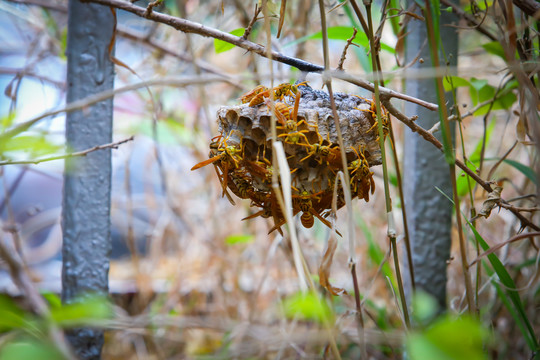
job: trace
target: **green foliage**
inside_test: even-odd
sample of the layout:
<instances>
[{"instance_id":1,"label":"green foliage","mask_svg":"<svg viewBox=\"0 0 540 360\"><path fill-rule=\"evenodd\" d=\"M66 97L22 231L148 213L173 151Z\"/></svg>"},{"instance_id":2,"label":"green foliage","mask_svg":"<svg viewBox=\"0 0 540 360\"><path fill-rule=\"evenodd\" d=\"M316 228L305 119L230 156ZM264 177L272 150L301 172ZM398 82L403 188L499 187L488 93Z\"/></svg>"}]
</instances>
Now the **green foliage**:
<instances>
[{"instance_id":1,"label":"green foliage","mask_svg":"<svg viewBox=\"0 0 540 360\"><path fill-rule=\"evenodd\" d=\"M372 231L362 218L358 216L357 223L361 228L364 234L366 241L368 245L368 258L372 263L374 265L378 267L383 261L385 256L380 246L375 242ZM397 290L397 286L395 277L393 272L390 267L390 266L387 262L382 265L382 272L385 277L389 279L391 283L395 290Z\"/></svg>"},{"instance_id":2,"label":"green foliage","mask_svg":"<svg viewBox=\"0 0 540 360\"><path fill-rule=\"evenodd\" d=\"M0 294L0 333L2 333L14 329L18 329L24 327L27 322L27 316L23 310L8 296L4 294Z\"/></svg>"},{"instance_id":3,"label":"green foliage","mask_svg":"<svg viewBox=\"0 0 540 360\"><path fill-rule=\"evenodd\" d=\"M444 316L437 320L423 331L413 333L408 337L407 342L410 358L414 360L436 359L441 360L481 360L487 358L483 350L484 343L488 338L488 333L477 320L467 316L462 316L457 318L450 316Z\"/></svg>"},{"instance_id":4,"label":"green foliage","mask_svg":"<svg viewBox=\"0 0 540 360\"><path fill-rule=\"evenodd\" d=\"M457 178L457 192L459 196L463 196L469 192L475 184L475 182L468 174L467 176L462 170ZM476 171L478 165L479 167L482 148L483 139L480 139L477 143L473 152L469 156L467 167L473 171ZM490 142L491 136L495 127L496 122L492 121L487 128L486 132L485 141L486 142L485 147L487 147Z\"/></svg>"},{"instance_id":5,"label":"green foliage","mask_svg":"<svg viewBox=\"0 0 540 360\"><path fill-rule=\"evenodd\" d=\"M58 308L51 308L51 312L50 315L53 322L63 327L70 327L81 326L98 321L102 321L111 318L112 314L112 309L107 299L101 296L89 296L69 304L64 304Z\"/></svg>"},{"instance_id":6,"label":"green foliage","mask_svg":"<svg viewBox=\"0 0 540 360\"><path fill-rule=\"evenodd\" d=\"M51 344L47 342L28 339L24 339L8 343L0 347L0 360L56 360L64 358L59 351Z\"/></svg>"},{"instance_id":7,"label":"green foliage","mask_svg":"<svg viewBox=\"0 0 540 360\"><path fill-rule=\"evenodd\" d=\"M222 40L216 39L214 39L214 48L216 53L220 53L228 51L234 48L236 46ZM238 28L228 33L230 34L239 37L244 34L245 30L245 28Z\"/></svg>"},{"instance_id":8,"label":"green foliage","mask_svg":"<svg viewBox=\"0 0 540 360\"><path fill-rule=\"evenodd\" d=\"M516 286L514 281L498 257L493 253L486 255L497 276L504 287L504 291L494 282L499 296L514 318L527 342L528 346L534 351L538 351L539 345L535 333L526 313L519 294L516 290ZM484 251L491 249L486 242L471 223L468 220L467 222L473 233L477 242L478 242Z\"/></svg>"},{"instance_id":9,"label":"green foliage","mask_svg":"<svg viewBox=\"0 0 540 360\"><path fill-rule=\"evenodd\" d=\"M533 168L532 168L514 160L509 159L505 159L502 161L510 165L515 168L523 174L533 183L537 186L538 186L538 179L536 173Z\"/></svg>"},{"instance_id":10,"label":"green foliage","mask_svg":"<svg viewBox=\"0 0 540 360\"><path fill-rule=\"evenodd\" d=\"M317 294L311 293L298 293L286 299L284 302L285 315L290 319L297 318L314 321L320 323L331 322L333 319L333 311L324 299L319 298Z\"/></svg>"},{"instance_id":11,"label":"green foliage","mask_svg":"<svg viewBox=\"0 0 540 360\"><path fill-rule=\"evenodd\" d=\"M424 326L426 325L436 316L439 309L439 306L437 302L434 297L430 295L425 292L418 290L414 295L412 302L412 314L415 321L417 323Z\"/></svg>"},{"instance_id":12,"label":"green foliage","mask_svg":"<svg viewBox=\"0 0 540 360\"><path fill-rule=\"evenodd\" d=\"M446 91L450 91L460 87L468 87L471 99L474 106L492 99L494 100L492 105L488 104L481 107L474 112L474 116L486 115L490 110L510 109L517 99L516 95L511 91L517 87L517 81L509 81L505 86L498 91L496 88L488 84L487 80L479 79L472 77L469 81L463 78L455 76L444 77L443 84Z\"/></svg>"},{"instance_id":13,"label":"green foliage","mask_svg":"<svg viewBox=\"0 0 540 360\"><path fill-rule=\"evenodd\" d=\"M489 53L495 55L505 60L505 55L504 50L500 42L498 41L493 41L480 45Z\"/></svg>"},{"instance_id":14,"label":"green foliage","mask_svg":"<svg viewBox=\"0 0 540 360\"><path fill-rule=\"evenodd\" d=\"M193 134L191 130L187 130L183 123L181 123L176 120L168 117L167 119L158 121L156 125L157 133L157 139L160 144L167 145L192 144L193 140ZM132 131L137 134L141 134L153 138L153 124L148 121L141 121L143 122L138 122Z\"/></svg>"},{"instance_id":15,"label":"green foliage","mask_svg":"<svg viewBox=\"0 0 540 360\"><path fill-rule=\"evenodd\" d=\"M351 38L354 32L354 28L350 26L334 26L327 29L328 34L328 38L332 40L337 40L346 41ZM308 40L318 40L322 39L322 31L310 34L290 42L284 45L284 47L289 47ZM368 50L369 47L369 40L366 34L359 30L354 40L353 39L353 43L361 46ZM393 54L395 53L395 49L387 44L381 42L381 49Z\"/></svg>"},{"instance_id":16,"label":"green foliage","mask_svg":"<svg viewBox=\"0 0 540 360\"><path fill-rule=\"evenodd\" d=\"M0 360L7 359L60 359L61 357L56 349L50 344L47 335L50 322L64 328L95 325L112 317L112 309L108 300L102 296L88 296L70 304L60 304L59 296L49 293L44 295L50 304L50 316L44 318L29 311L24 310L7 295L0 295L0 333L6 333L11 332L11 336L5 338L6 342L0 345Z\"/></svg>"},{"instance_id":17,"label":"green foliage","mask_svg":"<svg viewBox=\"0 0 540 360\"><path fill-rule=\"evenodd\" d=\"M250 243L254 241L254 236L249 234L234 234L229 236L225 239L225 243L228 245L246 244Z\"/></svg>"}]
</instances>

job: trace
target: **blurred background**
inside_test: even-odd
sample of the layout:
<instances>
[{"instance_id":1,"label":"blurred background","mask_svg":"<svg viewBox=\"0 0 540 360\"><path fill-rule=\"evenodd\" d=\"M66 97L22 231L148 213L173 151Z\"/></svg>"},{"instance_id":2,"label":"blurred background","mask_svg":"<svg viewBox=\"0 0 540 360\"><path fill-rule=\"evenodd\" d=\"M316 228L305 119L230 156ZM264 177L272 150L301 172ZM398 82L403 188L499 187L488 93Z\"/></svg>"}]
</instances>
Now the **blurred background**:
<instances>
[{"instance_id":1,"label":"blurred background","mask_svg":"<svg viewBox=\"0 0 540 360\"><path fill-rule=\"evenodd\" d=\"M135 137L113 151L113 181L111 218L113 247L109 280L115 306L104 349L104 359L204 358L211 355L220 358L309 358L325 356L324 335L312 333L312 341L295 347L296 335L324 328L314 317L290 318L290 304L296 304L299 285L291 255L279 233L267 234L273 224L267 218L241 219L252 214L248 201L235 198L236 206L221 196L221 186L211 165L193 172L190 167L208 158L208 143L217 134L216 113L220 106L238 104L240 96L260 83L269 86L271 66L275 84L305 78L314 89L322 89L320 74L303 74L295 69L209 38L184 33L119 10L115 56L129 67L116 66L115 88L145 80L214 74L221 80L190 86L153 86L114 95L114 141ZM0 117L3 129L65 106L67 6L64 1L0 1ZM0 166L0 208L4 237L16 232L22 256L40 292L58 294L61 288L61 215L63 160ZM382 168L374 167L376 190L369 203L356 199L353 204L359 289L363 300L369 359L401 358L405 334L402 314L399 309L395 271L389 252ZM484 162L483 179L504 181L504 199L525 199L521 206L535 206L537 153L523 133L516 87L511 85L504 100L462 119L457 136L458 158L468 157L470 166L476 170L480 157ZM455 110L465 114L506 86L507 63L480 33L467 29L466 22L455 22L460 31L458 67L450 70L459 86ZM489 269L475 273L481 322L495 340L488 347L489 357L523 359L529 356L522 329L497 293L502 285ZM280 2L269 1L274 50L316 64L323 64L319 9L314 0L289 1L281 37L276 39ZM254 13L255 1L166 1L157 10L227 32L247 27ZM533 238L502 247L497 256L512 275L533 328L540 328L538 251ZM331 272L331 284L348 292L341 296L324 295L344 338L341 350L343 358L355 358L361 353L356 344L354 289L349 269L347 244L340 239ZM2 161L32 160L65 153L63 113L45 118L14 140L1 145ZM404 79L423 75L403 67L403 36L388 24L382 29L380 54L387 87L402 92ZM335 68L353 28L350 6L330 1L326 5L329 34L330 64ZM495 209L488 219L479 219L479 232L491 246L513 237L522 225L509 211ZM316 274L331 231L316 219L313 229L297 226L300 245L312 274ZM449 311L458 314L465 312L463 279L458 244L454 241L448 263L447 295ZM348 72L369 80L371 68L367 43L358 35L357 46L350 46L343 68ZM389 160L390 190L402 264L406 256L403 244L402 201L398 194L396 170ZM462 171L457 179L463 214L469 217L472 205L479 209L487 194L469 185ZM0 292L16 297L20 294L0 259ZM461 6L470 15L485 16L486 26L495 29L493 12L479 4ZM398 160L403 161L403 133L410 130L392 118ZM371 98L372 94L351 84L334 79L334 90ZM261 14L250 36L251 41L266 45ZM396 1L393 18L404 20L405 4ZM337 229L346 229L347 211L338 211ZM379 22L381 2L374 2L374 18ZM538 32L530 34L538 55ZM512 148L502 165L493 166ZM471 241L471 262L477 254ZM393 100L396 107L403 109L403 101Z\"/></svg>"}]
</instances>

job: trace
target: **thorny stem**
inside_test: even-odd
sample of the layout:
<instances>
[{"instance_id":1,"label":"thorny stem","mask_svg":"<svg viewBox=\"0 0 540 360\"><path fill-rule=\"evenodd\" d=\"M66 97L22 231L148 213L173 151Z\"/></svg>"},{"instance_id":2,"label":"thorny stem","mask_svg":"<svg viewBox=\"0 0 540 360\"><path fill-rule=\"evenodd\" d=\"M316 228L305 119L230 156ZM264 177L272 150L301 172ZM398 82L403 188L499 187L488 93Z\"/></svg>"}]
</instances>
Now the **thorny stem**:
<instances>
[{"instance_id":1,"label":"thorny stem","mask_svg":"<svg viewBox=\"0 0 540 360\"><path fill-rule=\"evenodd\" d=\"M376 110L379 138L379 145L381 152L383 172L383 176L385 195L386 209L388 220L388 230L387 234L393 248L393 252L396 275L404 317L407 328L410 328L410 321L401 274L399 261L396 244L396 234L395 225L393 219L388 177L388 172L386 160L386 153L384 145L384 136L381 105L380 101L379 84L378 75L374 83L374 89ZM368 37L370 44L373 71L377 74L380 70L377 63L375 54L377 51L375 47L375 42L373 34L373 25L371 11L371 1L365 1L368 24Z\"/></svg>"},{"instance_id":2,"label":"thorny stem","mask_svg":"<svg viewBox=\"0 0 540 360\"><path fill-rule=\"evenodd\" d=\"M468 306L468 311L472 314L476 314L476 308L474 298L474 294L470 276L467 255L467 245L464 238L461 216L459 196L457 190L457 186L455 166L455 153L453 149L448 149L445 151L452 151L451 159L447 159L448 162L454 197L457 227L459 239L461 259ZM429 1L426 1L423 11L426 19L426 26L429 39L432 60L433 66L438 67L439 63L437 42L435 38L433 20ZM446 104L444 97L444 91L441 78L435 78L437 92L439 99L439 111L442 124L445 128L446 144L452 144L451 135Z\"/></svg>"}]
</instances>

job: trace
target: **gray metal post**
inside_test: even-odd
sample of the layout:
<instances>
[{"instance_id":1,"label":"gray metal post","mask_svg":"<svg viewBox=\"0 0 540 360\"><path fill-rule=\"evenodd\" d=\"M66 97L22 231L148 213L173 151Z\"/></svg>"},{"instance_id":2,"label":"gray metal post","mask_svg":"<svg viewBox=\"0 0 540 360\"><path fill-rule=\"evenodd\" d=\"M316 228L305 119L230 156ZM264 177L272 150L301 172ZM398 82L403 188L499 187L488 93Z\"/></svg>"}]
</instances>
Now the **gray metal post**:
<instances>
[{"instance_id":1,"label":"gray metal post","mask_svg":"<svg viewBox=\"0 0 540 360\"><path fill-rule=\"evenodd\" d=\"M65 165L62 218L63 236L62 300L68 303L78 296L87 293L95 293L108 294L109 255L111 250L110 229L111 154L109 149L92 152L85 157L67 159ZM108 47L113 34L114 19L110 9L101 5L84 3L78 0L70 0L68 8L69 14L68 20L67 75L68 86L67 103L79 100L96 93L113 88L114 72L113 65L109 59ZM66 122L66 137L68 146L74 151L86 149L101 144L110 143L112 138L112 118L113 102L112 98L84 109L69 113ZM67 335L79 359L100 359L103 342L103 332L95 329L76 329Z\"/></svg>"},{"instance_id":2,"label":"gray metal post","mask_svg":"<svg viewBox=\"0 0 540 360\"><path fill-rule=\"evenodd\" d=\"M425 291L437 300L442 309L446 308L447 261L450 257L452 205L436 188L440 189L447 195L452 196L449 167L442 153L432 145L416 134L405 130L404 167L404 182L405 204L407 211L414 269L417 289ZM430 53L425 22L412 19L407 28L408 33L406 41L406 61L410 62L418 56L418 52L422 48L420 55L424 62L416 62L412 69L431 69ZM450 14L443 12L440 27L443 46L451 66L456 66L458 38L455 28L444 26L456 19ZM437 103L437 95L434 79L407 79L405 86L407 94L428 101ZM438 112L434 112L412 103L405 104L405 113L409 115L418 115L417 123L424 128L429 129L440 120ZM442 66L444 66L444 57L440 56ZM441 140L440 132L435 135Z\"/></svg>"}]
</instances>

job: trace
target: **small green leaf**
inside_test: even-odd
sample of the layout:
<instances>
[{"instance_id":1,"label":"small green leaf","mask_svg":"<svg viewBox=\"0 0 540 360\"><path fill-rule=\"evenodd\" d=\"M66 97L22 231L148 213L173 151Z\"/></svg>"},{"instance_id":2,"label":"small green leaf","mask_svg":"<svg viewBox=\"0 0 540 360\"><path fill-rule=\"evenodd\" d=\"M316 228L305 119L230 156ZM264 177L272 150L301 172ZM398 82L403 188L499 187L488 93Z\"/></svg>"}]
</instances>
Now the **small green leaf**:
<instances>
[{"instance_id":1,"label":"small green leaf","mask_svg":"<svg viewBox=\"0 0 540 360\"><path fill-rule=\"evenodd\" d=\"M8 140L0 146L0 152L8 152L23 151L29 153L31 157L41 156L45 155L49 155L58 151L61 147L61 146L54 144L47 139L44 135L40 134L31 134L27 135L20 135L15 137Z\"/></svg>"},{"instance_id":2,"label":"small green leaf","mask_svg":"<svg viewBox=\"0 0 540 360\"><path fill-rule=\"evenodd\" d=\"M62 30L60 39L61 49L59 55L62 60L67 60L66 52L67 48L67 26Z\"/></svg>"},{"instance_id":3,"label":"small green leaf","mask_svg":"<svg viewBox=\"0 0 540 360\"><path fill-rule=\"evenodd\" d=\"M431 326L421 333L417 333L410 336L407 342L412 360L428 359L459 360L463 359L472 360L480 360L487 359L483 349L484 342L488 337L488 333L477 320L466 316L455 318L447 316L438 320Z\"/></svg>"},{"instance_id":4,"label":"small green leaf","mask_svg":"<svg viewBox=\"0 0 540 360\"><path fill-rule=\"evenodd\" d=\"M12 112L2 117L0 121L1 128L0 129L1 130L2 130L6 129L12 125L15 118L15 112Z\"/></svg>"},{"instance_id":5,"label":"small green leaf","mask_svg":"<svg viewBox=\"0 0 540 360\"><path fill-rule=\"evenodd\" d=\"M23 328L26 324L25 315L24 311L18 307L12 299L8 295L0 294L0 333L3 332L15 329Z\"/></svg>"},{"instance_id":6,"label":"small green leaf","mask_svg":"<svg viewBox=\"0 0 540 360\"><path fill-rule=\"evenodd\" d=\"M112 314L111 306L109 302L105 297L99 296L90 296L69 304L65 304L59 308L51 308L51 319L60 325L69 327L85 325L96 320L105 320L110 318Z\"/></svg>"},{"instance_id":7,"label":"small green leaf","mask_svg":"<svg viewBox=\"0 0 540 360\"><path fill-rule=\"evenodd\" d=\"M225 243L228 245L245 244L253 242L254 238L254 236L253 235L243 234L234 234L236 235L232 235L228 236L225 240Z\"/></svg>"},{"instance_id":8,"label":"small green leaf","mask_svg":"<svg viewBox=\"0 0 540 360\"><path fill-rule=\"evenodd\" d=\"M448 76L443 78L443 84L445 92L447 92L459 87L469 87L471 86L470 82L463 78L456 76Z\"/></svg>"},{"instance_id":9,"label":"small green leaf","mask_svg":"<svg viewBox=\"0 0 540 360\"><path fill-rule=\"evenodd\" d=\"M457 191L459 196L463 196L469 192L471 186L474 186L475 184L474 180L468 175L467 176L462 170L457 178ZM477 143L475 148L473 152L468 156L469 160L467 163L467 167L473 171L477 171L477 166L479 166L480 159L483 139L480 139ZM491 121L486 131L486 148L490 142L491 136L495 127L496 121Z\"/></svg>"},{"instance_id":10,"label":"small green leaf","mask_svg":"<svg viewBox=\"0 0 540 360\"><path fill-rule=\"evenodd\" d=\"M516 161L509 159L505 159L504 162L512 166L522 173L537 186L538 186L538 179L536 174L534 170L530 167Z\"/></svg>"},{"instance_id":11,"label":"small green leaf","mask_svg":"<svg viewBox=\"0 0 540 360\"><path fill-rule=\"evenodd\" d=\"M352 36L354 32L354 28L349 26L334 26L327 29L328 38L332 40L337 40L346 41ZM288 47L309 40L318 39L322 39L322 30L313 34L302 37L284 45L284 47ZM369 40L366 34L359 30L353 42L354 43L361 46L365 48L369 48ZM387 44L381 42L381 49L389 52L393 54L395 53L395 49Z\"/></svg>"},{"instance_id":12,"label":"small green leaf","mask_svg":"<svg viewBox=\"0 0 540 360\"><path fill-rule=\"evenodd\" d=\"M503 59L503 60L507 59L505 57L504 50L500 42L498 41L493 41L480 45L489 53L495 55Z\"/></svg>"},{"instance_id":13,"label":"small green leaf","mask_svg":"<svg viewBox=\"0 0 540 360\"><path fill-rule=\"evenodd\" d=\"M214 39L214 45L215 51L216 53L220 53L225 52L234 48L236 46L233 44L231 44L225 41L217 39ZM245 28L238 28L228 33L235 36L241 36L245 33Z\"/></svg>"},{"instance_id":14,"label":"small green leaf","mask_svg":"<svg viewBox=\"0 0 540 360\"><path fill-rule=\"evenodd\" d=\"M53 293L49 292L47 293L43 293L42 295L47 301L52 308L59 308L62 306L62 302L60 297Z\"/></svg>"},{"instance_id":15,"label":"small green leaf","mask_svg":"<svg viewBox=\"0 0 540 360\"><path fill-rule=\"evenodd\" d=\"M333 312L329 306L323 298L318 298L316 294L310 293L298 293L284 301L285 315L290 318L297 318L314 321L321 323L330 321L333 317Z\"/></svg>"},{"instance_id":16,"label":"small green leaf","mask_svg":"<svg viewBox=\"0 0 540 360\"><path fill-rule=\"evenodd\" d=\"M434 297L422 291L417 291L413 297L412 306L413 310L412 313L414 317L419 324L425 324L436 315L439 308L438 304Z\"/></svg>"}]
</instances>

